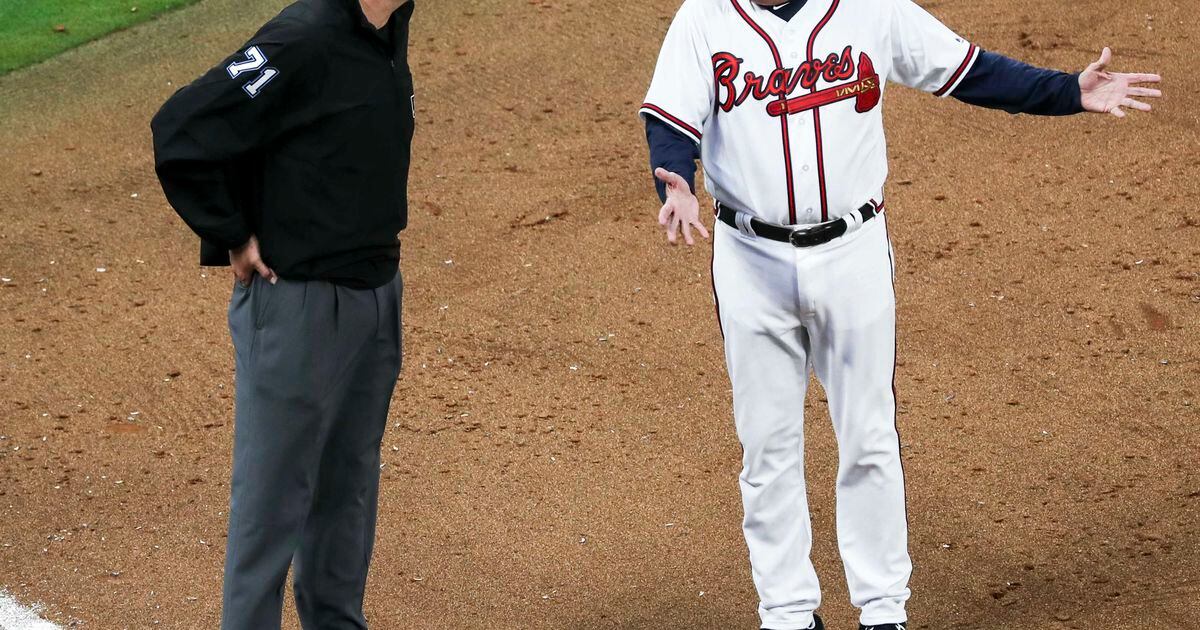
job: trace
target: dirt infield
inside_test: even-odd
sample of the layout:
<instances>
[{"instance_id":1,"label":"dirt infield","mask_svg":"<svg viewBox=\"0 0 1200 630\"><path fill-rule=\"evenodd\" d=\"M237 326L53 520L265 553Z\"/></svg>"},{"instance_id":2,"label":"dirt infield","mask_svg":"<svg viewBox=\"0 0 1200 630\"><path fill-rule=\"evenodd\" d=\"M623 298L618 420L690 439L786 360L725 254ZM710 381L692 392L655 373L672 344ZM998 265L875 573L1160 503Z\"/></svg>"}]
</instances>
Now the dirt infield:
<instances>
[{"instance_id":1,"label":"dirt infield","mask_svg":"<svg viewBox=\"0 0 1200 630\"><path fill-rule=\"evenodd\" d=\"M708 277L709 248L670 248L661 241L637 108L676 0L420 1L412 46L419 112L411 223L404 240L406 359L385 443L379 534L367 613L378 629L731 629L756 627L755 598L740 530L739 457ZM1162 72L1167 96L1153 115L1039 120L988 112L896 88L887 94L892 171L888 205L899 264L901 429L910 500L914 628L1194 628L1200 585L1200 199L1200 89L1191 78L1200 29L1181 2L1090 0L1059 14L1036 0L948 0L923 3L972 41L1042 65L1079 69L1110 44L1122 69ZM224 319L231 278L195 266L196 242L166 205L152 173L147 120L166 96L237 45L282 2L207 1L0 79L0 489L0 585L22 600L45 602L52 618L90 628L214 628L218 619L232 425L232 355ZM809 393L807 451L819 570L830 628L854 628L833 536L834 444L819 387Z\"/></svg>"}]
</instances>

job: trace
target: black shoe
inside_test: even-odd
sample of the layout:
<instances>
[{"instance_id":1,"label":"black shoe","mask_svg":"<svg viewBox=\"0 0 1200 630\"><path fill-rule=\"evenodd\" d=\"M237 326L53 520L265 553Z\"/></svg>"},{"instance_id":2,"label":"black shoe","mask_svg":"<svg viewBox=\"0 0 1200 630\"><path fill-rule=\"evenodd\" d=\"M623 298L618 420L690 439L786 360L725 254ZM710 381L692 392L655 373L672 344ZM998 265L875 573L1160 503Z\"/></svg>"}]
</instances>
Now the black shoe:
<instances>
[{"instance_id":1,"label":"black shoe","mask_svg":"<svg viewBox=\"0 0 1200 630\"><path fill-rule=\"evenodd\" d=\"M822 619L818 615L814 614L814 619L813 624L809 626L807 630L825 630ZM761 630L771 630L765 628Z\"/></svg>"},{"instance_id":2,"label":"black shoe","mask_svg":"<svg viewBox=\"0 0 1200 630\"><path fill-rule=\"evenodd\" d=\"M907 622L898 623L879 624L868 626L860 623L859 630L907 630Z\"/></svg>"}]
</instances>

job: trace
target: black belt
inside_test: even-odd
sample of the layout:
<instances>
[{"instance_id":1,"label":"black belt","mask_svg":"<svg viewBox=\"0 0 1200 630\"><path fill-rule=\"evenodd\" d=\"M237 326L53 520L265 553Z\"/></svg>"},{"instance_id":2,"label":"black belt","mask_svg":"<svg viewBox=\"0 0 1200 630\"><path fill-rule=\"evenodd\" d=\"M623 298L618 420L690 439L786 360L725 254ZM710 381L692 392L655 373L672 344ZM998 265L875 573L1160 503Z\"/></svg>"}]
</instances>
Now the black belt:
<instances>
[{"instance_id":1,"label":"black belt","mask_svg":"<svg viewBox=\"0 0 1200 630\"><path fill-rule=\"evenodd\" d=\"M822 223L805 226L787 226L768 223L755 218L749 218L749 224L755 235L771 240L788 243L798 248L815 246L827 243L845 234L848 229L847 220L854 220L847 217ZM718 201L716 205L718 219L735 229L741 230L737 223L738 211ZM873 218L882 210L882 205L878 208L872 203L867 203L855 211L863 223Z\"/></svg>"}]
</instances>

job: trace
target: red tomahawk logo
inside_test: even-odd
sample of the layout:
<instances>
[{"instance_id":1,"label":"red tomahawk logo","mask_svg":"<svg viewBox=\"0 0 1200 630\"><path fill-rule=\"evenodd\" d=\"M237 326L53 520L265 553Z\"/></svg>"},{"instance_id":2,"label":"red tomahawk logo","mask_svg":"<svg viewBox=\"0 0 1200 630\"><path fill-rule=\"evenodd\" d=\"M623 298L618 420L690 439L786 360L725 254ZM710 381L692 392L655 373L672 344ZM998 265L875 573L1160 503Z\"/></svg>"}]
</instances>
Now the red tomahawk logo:
<instances>
[{"instance_id":1,"label":"red tomahawk logo","mask_svg":"<svg viewBox=\"0 0 1200 630\"><path fill-rule=\"evenodd\" d=\"M767 111L770 116L781 116L801 112L844 100L855 99L855 110L860 113L868 112L877 105L881 97L880 80L869 57L864 53L860 53L858 68L859 79L851 83L835 86L782 101L775 101L768 104Z\"/></svg>"}]
</instances>

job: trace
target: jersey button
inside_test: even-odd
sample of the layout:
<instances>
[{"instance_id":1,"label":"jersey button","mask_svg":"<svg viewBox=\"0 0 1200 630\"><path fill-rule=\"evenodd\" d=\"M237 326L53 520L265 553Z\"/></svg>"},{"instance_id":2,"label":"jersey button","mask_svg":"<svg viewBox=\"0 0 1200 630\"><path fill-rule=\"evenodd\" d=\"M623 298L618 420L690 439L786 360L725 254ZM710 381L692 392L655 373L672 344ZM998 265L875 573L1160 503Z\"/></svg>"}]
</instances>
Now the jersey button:
<instances>
[{"instance_id":1,"label":"jersey button","mask_svg":"<svg viewBox=\"0 0 1200 630\"><path fill-rule=\"evenodd\" d=\"M810 170L810 169L809 165L803 165L802 168L803 171L806 172Z\"/></svg>"}]
</instances>

